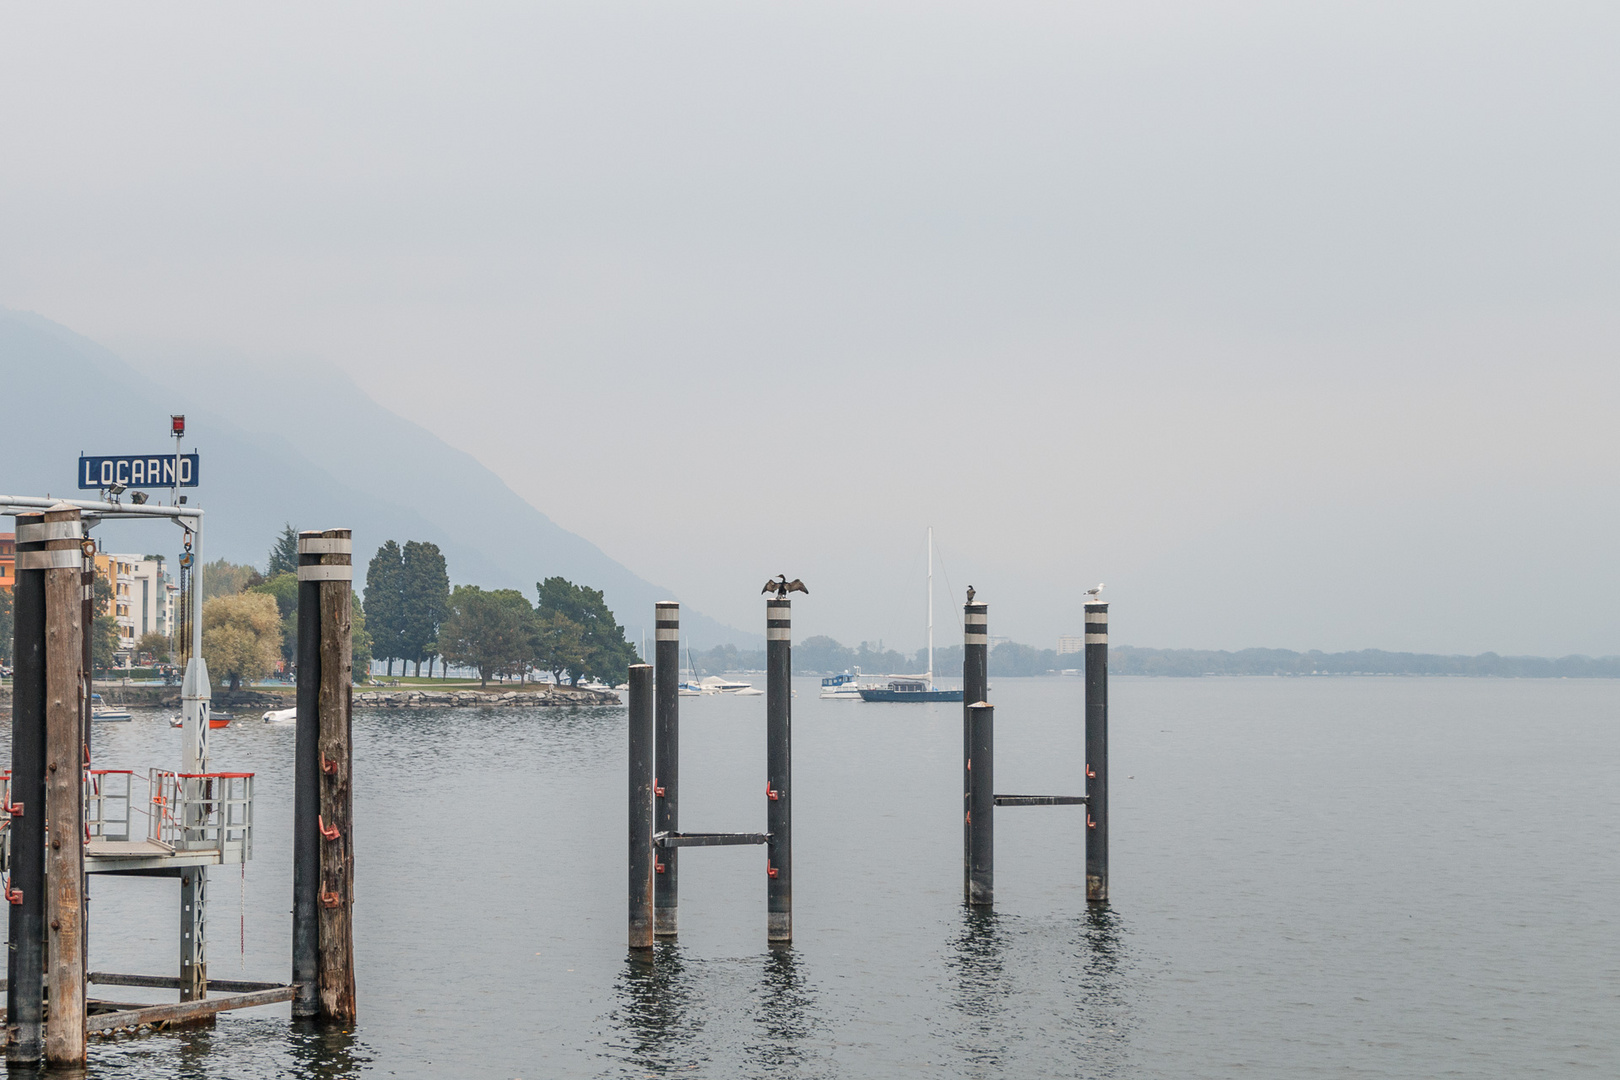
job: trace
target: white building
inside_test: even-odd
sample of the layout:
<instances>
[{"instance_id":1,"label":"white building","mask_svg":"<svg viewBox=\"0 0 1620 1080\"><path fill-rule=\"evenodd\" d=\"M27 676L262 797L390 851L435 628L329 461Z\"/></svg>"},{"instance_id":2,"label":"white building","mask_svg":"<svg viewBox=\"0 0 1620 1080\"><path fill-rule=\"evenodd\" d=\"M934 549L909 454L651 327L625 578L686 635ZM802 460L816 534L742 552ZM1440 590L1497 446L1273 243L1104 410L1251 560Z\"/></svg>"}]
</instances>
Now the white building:
<instances>
[{"instance_id":1,"label":"white building","mask_svg":"<svg viewBox=\"0 0 1620 1080\"><path fill-rule=\"evenodd\" d=\"M174 635L175 599L178 589L166 573L164 561L137 555L115 555L107 556L116 570L115 575L109 575L114 586L114 611L119 627L120 651L130 653L132 661L135 647L143 635L154 632L170 637Z\"/></svg>"},{"instance_id":2,"label":"white building","mask_svg":"<svg viewBox=\"0 0 1620 1080\"><path fill-rule=\"evenodd\" d=\"M1080 653L1084 652L1084 635L1061 635L1058 637L1057 656Z\"/></svg>"}]
</instances>

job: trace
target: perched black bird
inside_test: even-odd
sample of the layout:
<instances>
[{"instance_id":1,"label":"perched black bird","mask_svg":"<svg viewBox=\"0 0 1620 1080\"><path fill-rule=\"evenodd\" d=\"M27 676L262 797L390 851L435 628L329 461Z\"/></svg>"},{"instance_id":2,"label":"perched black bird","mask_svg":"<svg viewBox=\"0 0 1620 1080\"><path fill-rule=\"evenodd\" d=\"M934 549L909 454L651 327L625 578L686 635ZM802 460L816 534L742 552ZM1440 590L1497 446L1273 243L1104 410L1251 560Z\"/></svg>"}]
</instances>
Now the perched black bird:
<instances>
[{"instance_id":1,"label":"perched black bird","mask_svg":"<svg viewBox=\"0 0 1620 1080\"><path fill-rule=\"evenodd\" d=\"M975 588L971 585L967 587L966 594L966 599L968 603L972 603L975 595Z\"/></svg>"},{"instance_id":2,"label":"perched black bird","mask_svg":"<svg viewBox=\"0 0 1620 1080\"><path fill-rule=\"evenodd\" d=\"M767 580L761 594L776 591L776 599L786 599L789 592L802 592L808 595L808 590L801 580L797 579L790 582L786 579L785 574L777 574L778 580Z\"/></svg>"}]
</instances>

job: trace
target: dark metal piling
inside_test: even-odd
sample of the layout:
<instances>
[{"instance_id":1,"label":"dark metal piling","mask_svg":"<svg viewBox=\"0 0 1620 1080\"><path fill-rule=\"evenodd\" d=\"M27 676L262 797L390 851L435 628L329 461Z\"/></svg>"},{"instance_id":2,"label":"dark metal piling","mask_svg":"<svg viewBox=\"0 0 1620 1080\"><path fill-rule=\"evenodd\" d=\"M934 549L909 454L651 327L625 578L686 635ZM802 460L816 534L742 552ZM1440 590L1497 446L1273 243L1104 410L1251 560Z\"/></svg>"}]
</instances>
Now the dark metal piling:
<instances>
[{"instance_id":1,"label":"dark metal piling","mask_svg":"<svg viewBox=\"0 0 1620 1080\"><path fill-rule=\"evenodd\" d=\"M293 1018L312 1018L318 1015L318 930L317 925L319 866L319 700L321 680L321 639L320 584L317 580L298 580L298 618L293 856L292 982L299 987L291 1006Z\"/></svg>"},{"instance_id":2,"label":"dark metal piling","mask_svg":"<svg viewBox=\"0 0 1620 1080\"><path fill-rule=\"evenodd\" d=\"M673 834L679 831L678 796L679 770L679 604L674 602L658 602L655 607L655 773L654 786L655 808L654 831ZM678 933L678 848L670 847L654 851L654 931L657 936L673 937Z\"/></svg>"},{"instance_id":3,"label":"dark metal piling","mask_svg":"<svg viewBox=\"0 0 1620 1080\"><path fill-rule=\"evenodd\" d=\"M963 789L964 793L963 878L964 900L971 898L972 829L967 804L972 788L968 763L972 756L970 733L970 709L974 704L988 700L987 660L988 654L987 604L982 602L969 602L964 607L963 696Z\"/></svg>"},{"instance_id":4,"label":"dark metal piling","mask_svg":"<svg viewBox=\"0 0 1620 1080\"><path fill-rule=\"evenodd\" d=\"M1107 624L1108 602L1093 601L1085 604L1085 742L1087 810L1086 857L1087 901L1103 903L1108 901L1108 723Z\"/></svg>"},{"instance_id":5,"label":"dark metal piling","mask_svg":"<svg viewBox=\"0 0 1620 1080\"><path fill-rule=\"evenodd\" d=\"M631 949L651 949L654 943L654 857L653 837L655 812L654 781L655 729L654 712L654 668L646 663L629 666L628 685L628 759L629 763L628 842L628 944Z\"/></svg>"},{"instance_id":6,"label":"dark metal piling","mask_svg":"<svg viewBox=\"0 0 1620 1080\"><path fill-rule=\"evenodd\" d=\"M28 568L29 554L45 551L45 542L26 539L31 526L43 524L42 514L17 515L16 573L14 591L12 770L10 789L10 875L6 885L9 913L7 1023L12 1032L6 1048L9 1065L37 1065L43 1058L44 912L46 646L45 641L46 605L45 570Z\"/></svg>"},{"instance_id":7,"label":"dark metal piling","mask_svg":"<svg viewBox=\"0 0 1620 1080\"><path fill-rule=\"evenodd\" d=\"M791 760L791 602L784 599L768 599L766 615L767 717L766 741L767 745L767 901L768 941L776 944L792 941Z\"/></svg>"},{"instance_id":8,"label":"dark metal piling","mask_svg":"<svg viewBox=\"0 0 1620 1080\"><path fill-rule=\"evenodd\" d=\"M994 710L988 703L980 702L967 707L971 753L968 762L970 781L968 793L968 823L971 836L968 901L969 905L984 906L993 904L994 868Z\"/></svg>"}]
</instances>

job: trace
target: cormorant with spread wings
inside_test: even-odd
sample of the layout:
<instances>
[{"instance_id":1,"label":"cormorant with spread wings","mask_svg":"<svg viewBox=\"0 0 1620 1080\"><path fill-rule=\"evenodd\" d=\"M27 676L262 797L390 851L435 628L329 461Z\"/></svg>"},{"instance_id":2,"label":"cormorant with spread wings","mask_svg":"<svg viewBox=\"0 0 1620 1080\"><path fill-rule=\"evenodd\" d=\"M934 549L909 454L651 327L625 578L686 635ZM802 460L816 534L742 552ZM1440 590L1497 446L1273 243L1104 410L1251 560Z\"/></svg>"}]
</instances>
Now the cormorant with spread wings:
<instances>
[{"instance_id":1,"label":"cormorant with spread wings","mask_svg":"<svg viewBox=\"0 0 1620 1080\"><path fill-rule=\"evenodd\" d=\"M801 592L808 595L808 590L801 580L797 579L790 582L786 579L785 574L776 575L779 580L767 580L761 594L775 591L777 599L786 599L789 592Z\"/></svg>"}]
</instances>

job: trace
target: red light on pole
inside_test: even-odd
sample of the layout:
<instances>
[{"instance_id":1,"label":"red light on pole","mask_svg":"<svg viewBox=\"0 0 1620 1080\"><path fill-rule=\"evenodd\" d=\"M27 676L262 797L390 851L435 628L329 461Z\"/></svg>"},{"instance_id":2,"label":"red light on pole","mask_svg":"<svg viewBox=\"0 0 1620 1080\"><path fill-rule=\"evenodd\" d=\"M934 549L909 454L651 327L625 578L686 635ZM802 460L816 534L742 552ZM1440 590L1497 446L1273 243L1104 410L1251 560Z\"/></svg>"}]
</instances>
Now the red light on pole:
<instances>
[{"instance_id":1,"label":"red light on pole","mask_svg":"<svg viewBox=\"0 0 1620 1080\"><path fill-rule=\"evenodd\" d=\"M183 415L171 415L171 435L176 438L183 437L185 433L185 416Z\"/></svg>"}]
</instances>

